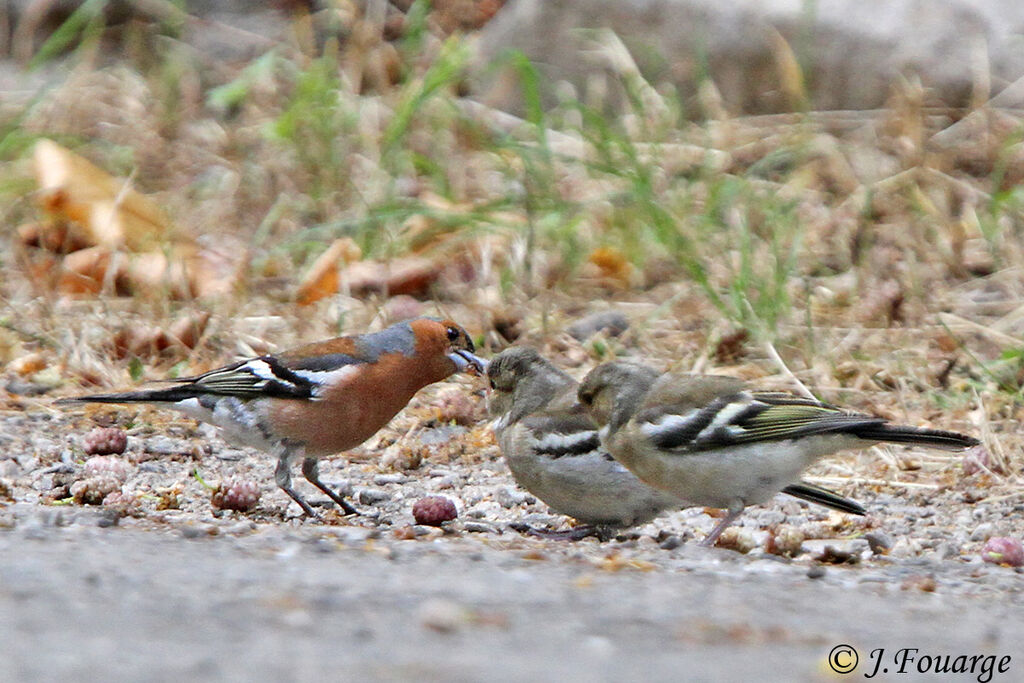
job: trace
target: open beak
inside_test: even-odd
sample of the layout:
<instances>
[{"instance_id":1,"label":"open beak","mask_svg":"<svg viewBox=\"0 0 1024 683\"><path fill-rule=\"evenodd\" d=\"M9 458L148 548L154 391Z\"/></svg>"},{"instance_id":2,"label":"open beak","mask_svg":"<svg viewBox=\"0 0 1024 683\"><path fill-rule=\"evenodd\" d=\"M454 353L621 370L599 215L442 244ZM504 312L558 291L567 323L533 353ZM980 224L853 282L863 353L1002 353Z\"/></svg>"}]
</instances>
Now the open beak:
<instances>
[{"instance_id":1,"label":"open beak","mask_svg":"<svg viewBox=\"0 0 1024 683\"><path fill-rule=\"evenodd\" d=\"M448 356L455 364L459 372L467 371L473 374L477 374L482 375L486 373L488 362L468 351L459 349L449 353Z\"/></svg>"}]
</instances>

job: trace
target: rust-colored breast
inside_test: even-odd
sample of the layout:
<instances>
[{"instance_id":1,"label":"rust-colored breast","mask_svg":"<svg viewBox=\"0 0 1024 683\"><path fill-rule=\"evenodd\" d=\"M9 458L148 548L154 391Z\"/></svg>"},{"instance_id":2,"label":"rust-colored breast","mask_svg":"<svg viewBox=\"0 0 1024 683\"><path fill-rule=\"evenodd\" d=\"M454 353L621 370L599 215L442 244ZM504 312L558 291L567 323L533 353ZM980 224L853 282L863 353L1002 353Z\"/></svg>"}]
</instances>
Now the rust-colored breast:
<instances>
[{"instance_id":1,"label":"rust-colored breast","mask_svg":"<svg viewBox=\"0 0 1024 683\"><path fill-rule=\"evenodd\" d=\"M445 357L412 357L399 353L381 354L377 362L358 366L358 370L323 391L321 400L313 401L283 399L276 402L268 419L277 435L305 444L307 454L313 456L327 455L353 448L368 439L402 410L419 389L452 374L455 366Z\"/></svg>"}]
</instances>

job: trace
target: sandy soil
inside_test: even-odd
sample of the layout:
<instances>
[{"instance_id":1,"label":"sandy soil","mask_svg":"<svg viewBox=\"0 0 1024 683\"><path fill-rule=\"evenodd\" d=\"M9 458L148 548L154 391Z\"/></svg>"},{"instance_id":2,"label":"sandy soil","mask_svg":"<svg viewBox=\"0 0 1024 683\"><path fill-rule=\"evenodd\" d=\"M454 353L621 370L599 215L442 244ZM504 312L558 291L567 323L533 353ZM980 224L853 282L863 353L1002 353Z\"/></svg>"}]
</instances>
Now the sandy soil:
<instances>
[{"instance_id":1,"label":"sandy soil","mask_svg":"<svg viewBox=\"0 0 1024 683\"><path fill-rule=\"evenodd\" d=\"M810 539L796 558L697 547L692 539L714 522L699 509L674 513L609 541L561 542L527 537L507 527L513 520L557 527L565 521L516 488L492 445L481 448L471 464L430 453L420 469L389 473L371 462L324 462L324 479L350 487L364 517L344 519L327 511L324 522L307 522L271 483L269 457L230 447L185 420L156 427L137 414L125 456L131 470L124 489L141 495L138 516L120 516L104 506L41 505L57 474L82 470L75 444L98 413L60 413L42 407L0 416L0 474L12 490L0 514L0 680L294 680L337 675L374 680L793 680L834 680L827 659L834 646L847 643L861 652L857 678L873 669L872 650L886 648L881 662L894 668L899 648L920 648L920 655L1010 654L1009 670L992 680L1015 680L1024 670L1021 571L980 561L981 536L998 529L1015 504L966 506L951 493L933 494L929 506L902 491L859 497L871 513L865 520L827 513L782 498L746 514L741 536L760 541L780 522L805 530ZM263 498L251 513L213 511L207 490L188 475L198 464L206 477L251 476L262 484ZM437 492L456 500L461 516L442 530L412 524L411 502ZM428 426L409 439L458 452L487 432L483 424L471 427ZM154 491L178 483L180 509L158 510ZM937 674L919 674L912 662L900 680L937 679ZM838 549L840 565L822 558L826 544ZM954 679L977 681L980 670Z\"/></svg>"}]
</instances>

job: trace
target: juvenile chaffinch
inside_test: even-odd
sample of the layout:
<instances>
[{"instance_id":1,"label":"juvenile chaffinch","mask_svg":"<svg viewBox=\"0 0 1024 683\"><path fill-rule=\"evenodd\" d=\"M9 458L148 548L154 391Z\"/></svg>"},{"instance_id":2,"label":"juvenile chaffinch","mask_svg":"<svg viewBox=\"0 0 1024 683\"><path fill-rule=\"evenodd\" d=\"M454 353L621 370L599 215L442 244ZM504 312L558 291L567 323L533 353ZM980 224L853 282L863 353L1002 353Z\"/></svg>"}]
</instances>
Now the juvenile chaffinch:
<instances>
[{"instance_id":1,"label":"juvenile chaffinch","mask_svg":"<svg viewBox=\"0 0 1024 683\"><path fill-rule=\"evenodd\" d=\"M965 449L978 443L977 439L953 432L890 424L884 418L862 413L849 412L821 402L784 393L756 392L739 379L721 376L666 373L653 380L648 367L615 361L594 368L579 385L578 398L601 428L602 444L613 456L646 483L700 506L727 508L727 514L701 543L712 546L724 529L738 517L746 506L761 503L798 477L801 471L820 457L844 449L867 447L879 442L901 443L951 450Z\"/></svg>"},{"instance_id":2,"label":"juvenile chaffinch","mask_svg":"<svg viewBox=\"0 0 1024 683\"><path fill-rule=\"evenodd\" d=\"M497 416L494 428L501 448L515 480L557 512L573 517L584 525L562 536L578 538L594 532L600 527L625 527L646 523L667 509L677 509L689 505L676 495L648 486L619 463L601 446L596 426L576 399L577 382L529 347L511 347L492 359L487 370L491 388L489 407L491 414ZM857 503L826 489L801 482L787 486L782 491L799 498L856 514L865 514ZM637 367L647 384L653 383L658 374L654 369Z\"/></svg>"},{"instance_id":3,"label":"juvenile chaffinch","mask_svg":"<svg viewBox=\"0 0 1024 683\"><path fill-rule=\"evenodd\" d=\"M290 463L301 457L304 478L326 494L349 515L358 511L318 479L318 458L356 447L375 433L396 415L420 389L465 369L483 372L484 362L473 355L474 345L465 330L452 321L423 317L393 325L379 332L313 342L281 353L242 360L191 378L176 380L173 387L122 393L90 395L63 399L57 402L146 403L163 405L220 427L229 439L277 455L275 482L311 517L317 514L291 485Z\"/></svg>"}]
</instances>

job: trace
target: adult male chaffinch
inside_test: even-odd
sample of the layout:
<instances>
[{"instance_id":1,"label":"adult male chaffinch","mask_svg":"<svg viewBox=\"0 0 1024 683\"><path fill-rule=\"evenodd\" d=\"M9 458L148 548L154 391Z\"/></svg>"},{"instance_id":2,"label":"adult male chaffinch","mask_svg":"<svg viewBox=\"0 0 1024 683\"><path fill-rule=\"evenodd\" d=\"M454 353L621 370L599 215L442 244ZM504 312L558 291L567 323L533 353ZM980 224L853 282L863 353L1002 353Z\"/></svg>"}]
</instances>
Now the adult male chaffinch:
<instances>
[{"instance_id":1,"label":"adult male chaffinch","mask_svg":"<svg viewBox=\"0 0 1024 683\"><path fill-rule=\"evenodd\" d=\"M653 379L647 367L616 361L596 367L582 381L577 396L601 427L602 443L613 456L646 483L700 506L727 508L727 514L701 543L712 546L725 528L738 517L746 506L761 503L799 476L800 472L820 457L840 450L867 447L880 442L899 443L959 451L979 443L972 437L953 432L890 424L882 417L846 411L821 402L784 393L752 391L742 380L722 376L667 373Z\"/></svg>"},{"instance_id":2,"label":"adult male chaffinch","mask_svg":"<svg viewBox=\"0 0 1024 683\"><path fill-rule=\"evenodd\" d=\"M619 463L601 446L597 429L576 398L577 382L529 347L511 347L492 359L486 372L492 389L488 406L492 415L498 416L494 427L500 446L515 480L557 512L570 516L585 524L568 533L548 535L579 539L604 527L625 527L646 523L664 511L689 506L676 495L648 486ZM786 486L782 491L799 498L855 514L865 514L862 506L826 489L802 482ZM659 376L656 370L637 366L647 383L651 383Z\"/></svg>"},{"instance_id":3,"label":"adult male chaffinch","mask_svg":"<svg viewBox=\"0 0 1024 683\"><path fill-rule=\"evenodd\" d=\"M173 387L131 392L91 395L62 399L58 403L82 402L105 403L147 403L163 405L220 427L229 439L277 455L275 481L309 516L316 517L315 512L291 485L290 463L301 456L303 476L351 515L358 511L318 479L318 458L353 448L369 438L398 413L421 388L466 369L482 372L485 362L473 355L474 345L465 330L452 321L423 317L395 324L376 333L342 337L306 344L284 352L239 361L194 377L177 380Z\"/></svg>"}]
</instances>

